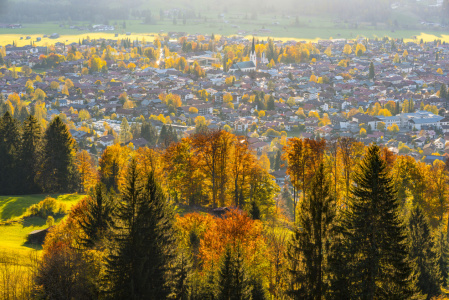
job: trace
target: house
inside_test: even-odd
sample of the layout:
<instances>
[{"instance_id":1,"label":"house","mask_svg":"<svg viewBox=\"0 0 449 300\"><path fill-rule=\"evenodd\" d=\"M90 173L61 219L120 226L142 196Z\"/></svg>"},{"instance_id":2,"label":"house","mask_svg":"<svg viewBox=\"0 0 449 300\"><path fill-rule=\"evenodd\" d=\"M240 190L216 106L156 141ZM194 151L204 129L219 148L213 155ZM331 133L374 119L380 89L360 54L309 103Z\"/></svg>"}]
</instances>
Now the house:
<instances>
[{"instance_id":1,"label":"house","mask_svg":"<svg viewBox=\"0 0 449 300\"><path fill-rule=\"evenodd\" d=\"M439 138L434 141L434 146L435 144L436 149L441 150L443 150L445 146L445 140L443 138Z\"/></svg>"},{"instance_id":2,"label":"house","mask_svg":"<svg viewBox=\"0 0 449 300\"><path fill-rule=\"evenodd\" d=\"M103 146L105 147L110 146L114 144L114 140L115 140L114 136L110 135L106 135L99 138L99 143Z\"/></svg>"},{"instance_id":3,"label":"house","mask_svg":"<svg viewBox=\"0 0 449 300\"><path fill-rule=\"evenodd\" d=\"M357 114L353 116L352 120L356 122L357 122L358 125L362 124L366 124L366 125L371 127L372 131L373 130L377 129L377 124L382 121L381 120L380 118L371 116L367 114L357 113Z\"/></svg>"}]
</instances>

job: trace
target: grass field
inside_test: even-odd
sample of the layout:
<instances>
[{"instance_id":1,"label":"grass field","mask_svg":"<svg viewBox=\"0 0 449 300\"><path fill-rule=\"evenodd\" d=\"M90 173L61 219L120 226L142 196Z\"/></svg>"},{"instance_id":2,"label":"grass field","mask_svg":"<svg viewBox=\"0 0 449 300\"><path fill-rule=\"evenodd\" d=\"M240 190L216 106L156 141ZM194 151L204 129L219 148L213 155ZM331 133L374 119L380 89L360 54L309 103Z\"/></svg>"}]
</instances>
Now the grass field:
<instances>
[{"instance_id":1,"label":"grass field","mask_svg":"<svg viewBox=\"0 0 449 300\"><path fill-rule=\"evenodd\" d=\"M50 45L56 42L71 43L87 37L94 38L115 38L116 33L122 38L127 37L134 39L152 41L157 34L171 32L186 32L190 34L202 34L235 35L242 31L245 36L257 35L262 39L269 37L284 40L298 40L315 41L319 39L340 38L352 39L358 37L382 37L386 36L410 40L415 37L422 38L426 41L431 41L439 39L449 42L449 32L425 27L419 24L419 18L407 12L395 12L392 18L399 23L401 29L391 30L391 25L380 23L375 25L368 23L359 23L355 29L354 24L342 22L336 22L330 17L303 16L298 18L298 25L295 17L283 14L269 13L260 15L255 19L248 18L248 14L234 12L221 15L209 13L203 14L201 19L188 19L184 26L182 20L178 20L176 25L170 20L158 20L156 24L142 24L142 20L126 20L126 28L122 28L123 20L109 21L117 29L113 32L92 32L70 29L68 23L60 23L52 22L37 24L24 24L22 29L0 29L0 45L10 44L14 41L18 45L26 45L33 41L37 45ZM61 38L55 39L43 38L43 35L49 35L53 33L59 33ZM87 26L91 24L78 22L72 25ZM42 41L36 43L36 37L41 37ZM27 35L32 38L27 40Z\"/></svg>"},{"instance_id":2,"label":"grass field","mask_svg":"<svg viewBox=\"0 0 449 300\"><path fill-rule=\"evenodd\" d=\"M0 249L7 251L13 251L18 254L27 255L30 249L35 249L36 246L25 244L26 237L31 231L46 228L46 220L38 217L31 217L23 218L26 211L31 205L36 204L43 200L48 195L29 195L25 196L0 196L0 221L4 224L0 226ZM49 195L66 204L67 208L69 209L79 201L84 195L70 194L65 195ZM55 223L59 223L63 218L55 219ZM37 248L39 251L40 247Z\"/></svg>"}]
</instances>

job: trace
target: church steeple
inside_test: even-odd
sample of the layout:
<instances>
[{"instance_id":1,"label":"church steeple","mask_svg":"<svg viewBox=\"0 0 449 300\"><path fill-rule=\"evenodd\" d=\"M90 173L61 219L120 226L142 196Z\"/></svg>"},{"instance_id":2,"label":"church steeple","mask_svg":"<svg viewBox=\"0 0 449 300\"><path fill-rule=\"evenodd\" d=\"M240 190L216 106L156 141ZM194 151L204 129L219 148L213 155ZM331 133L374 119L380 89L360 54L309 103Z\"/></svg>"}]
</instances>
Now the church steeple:
<instances>
[{"instance_id":1,"label":"church steeple","mask_svg":"<svg viewBox=\"0 0 449 300\"><path fill-rule=\"evenodd\" d=\"M250 61L252 61L257 68L257 57L255 47L255 39L253 36L252 46L250 54Z\"/></svg>"}]
</instances>

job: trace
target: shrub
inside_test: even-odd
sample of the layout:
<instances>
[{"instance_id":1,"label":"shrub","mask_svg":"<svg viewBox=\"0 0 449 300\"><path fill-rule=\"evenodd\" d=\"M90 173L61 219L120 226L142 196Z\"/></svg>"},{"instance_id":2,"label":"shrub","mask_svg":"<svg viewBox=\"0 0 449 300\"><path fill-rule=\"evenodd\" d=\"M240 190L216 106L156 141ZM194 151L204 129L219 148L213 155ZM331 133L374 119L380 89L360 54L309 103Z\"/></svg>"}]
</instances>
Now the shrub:
<instances>
[{"instance_id":1,"label":"shrub","mask_svg":"<svg viewBox=\"0 0 449 300\"><path fill-rule=\"evenodd\" d=\"M41 201L37 204L32 205L28 210L28 215L31 216L37 216L42 218L47 219L48 215L54 217L58 215L64 215L66 212L66 205L62 203L58 203L57 199L50 197L48 197Z\"/></svg>"}]
</instances>

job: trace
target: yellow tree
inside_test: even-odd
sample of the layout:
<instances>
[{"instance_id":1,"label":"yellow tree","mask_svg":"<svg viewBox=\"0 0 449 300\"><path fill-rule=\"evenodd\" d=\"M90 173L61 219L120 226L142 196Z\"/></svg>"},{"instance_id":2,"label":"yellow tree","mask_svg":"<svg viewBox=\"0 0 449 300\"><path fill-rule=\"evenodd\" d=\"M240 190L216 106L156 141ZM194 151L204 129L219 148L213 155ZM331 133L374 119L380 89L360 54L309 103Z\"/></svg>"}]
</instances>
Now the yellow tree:
<instances>
[{"instance_id":1,"label":"yellow tree","mask_svg":"<svg viewBox=\"0 0 449 300\"><path fill-rule=\"evenodd\" d=\"M350 55L352 52L352 47L348 44L347 43L344 47L343 52L345 54Z\"/></svg>"},{"instance_id":2,"label":"yellow tree","mask_svg":"<svg viewBox=\"0 0 449 300\"><path fill-rule=\"evenodd\" d=\"M83 151L78 152L76 156L76 164L78 171L80 175L81 187L81 193L87 193L90 189L94 187L97 182L98 178L97 171L94 164L93 160L90 154L85 150L81 150Z\"/></svg>"}]
</instances>

